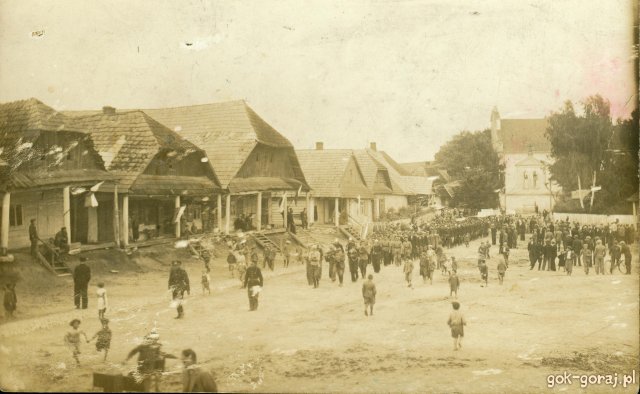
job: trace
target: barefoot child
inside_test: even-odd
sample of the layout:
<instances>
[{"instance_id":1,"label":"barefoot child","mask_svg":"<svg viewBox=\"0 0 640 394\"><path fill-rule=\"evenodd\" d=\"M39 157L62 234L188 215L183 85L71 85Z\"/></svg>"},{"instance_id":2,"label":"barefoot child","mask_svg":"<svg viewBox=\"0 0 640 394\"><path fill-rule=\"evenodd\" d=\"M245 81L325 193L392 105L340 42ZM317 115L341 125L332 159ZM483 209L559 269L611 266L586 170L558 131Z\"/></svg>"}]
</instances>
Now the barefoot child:
<instances>
[{"instance_id":1,"label":"barefoot child","mask_svg":"<svg viewBox=\"0 0 640 394\"><path fill-rule=\"evenodd\" d=\"M104 361L106 361L108 353L110 346L112 335L112 333L108 325L109 321L107 318L101 320L102 325L102 329L97 332L90 340L87 340L87 343L91 342L92 340L97 338L95 346L98 352L104 350Z\"/></svg>"},{"instance_id":2,"label":"barefoot child","mask_svg":"<svg viewBox=\"0 0 640 394\"><path fill-rule=\"evenodd\" d=\"M4 315L8 318L12 318L17 305L17 297L15 291L15 283L9 283L5 285L4 292L4 306L6 314Z\"/></svg>"},{"instance_id":3,"label":"barefoot child","mask_svg":"<svg viewBox=\"0 0 640 394\"><path fill-rule=\"evenodd\" d=\"M364 312L366 316L373 315L373 305L375 304L376 288L375 284L373 282L373 275L369 275L367 281L364 281L362 288L362 293L364 300L365 308ZM367 307L369 307L369 311L368 313Z\"/></svg>"},{"instance_id":4,"label":"barefoot child","mask_svg":"<svg viewBox=\"0 0 640 394\"><path fill-rule=\"evenodd\" d=\"M80 364L78 356L80 353L79 344L80 346L80 335L84 336L86 341L89 341L84 331L78 329L81 323L80 319L73 319L69 324L73 329L69 330L65 336L65 342L72 352L72 355L78 365Z\"/></svg>"},{"instance_id":5,"label":"barefoot child","mask_svg":"<svg viewBox=\"0 0 640 394\"><path fill-rule=\"evenodd\" d=\"M210 294L210 276L209 274L206 270L202 272L202 276L201 278L203 294L206 292L209 294Z\"/></svg>"},{"instance_id":6,"label":"barefoot child","mask_svg":"<svg viewBox=\"0 0 640 394\"><path fill-rule=\"evenodd\" d=\"M451 334L453 339L454 345L454 351L456 351L462 347L461 343L464 335L464 325L467 325L463 315L459 310L460 306L459 302L455 301L452 304L453 310L450 315L447 323L451 329Z\"/></svg>"},{"instance_id":7,"label":"barefoot child","mask_svg":"<svg viewBox=\"0 0 640 394\"><path fill-rule=\"evenodd\" d=\"M103 319L107 309L108 305L107 293L103 282L100 282L97 284L98 288L96 292L97 296L97 303L99 321Z\"/></svg>"},{"instance_id":8,"label":"barefoot child","mask_svg":"<svg viewBox=\"0 0 640 394\"><path fill-rule=\"evenodd\" d=\"M565 270L568 276L571 276L572 272L572 269L576 259L576 255L573 251L571 246L570 245L567 249L565 260Z\"/></svg>"},{"instance_id":9,"label":"barefoot child","mask_svg":"<svg viewBox=\"0 0 640 394\"><path fill-rule=\"evenodd\" d=\"M503 284L504 276L507 268L506 261L507 257L505 254L505 259L500 261L498 264L497 268L498 272L499 284L501 285Z\"/></svg>"},{"instance_id":10,"label":"barefoot child","mask_svg":"<svg viewBox=\"0 0 640 394\"><path fill-rule=\"evenodd\" d=\"M459 287L460 284L459 279L456 273L456 271L451 271L449 278L450 292L450 296L451 298L455 292L455 296L457 299L457 294Z\"/></svg>"},{"instance_id":11,"label":"barefoot child","mask_svg":"<svg viewBox=\"0 0 640 394\"><path fill-rule=\"evenodd\" d=\"M403 270L405 275L405 279L408 284L408 287L412 287L412 274L414 266L414 264L411 258L409 258L405 260L405 261Z\"/></svg>"}]
</instances>

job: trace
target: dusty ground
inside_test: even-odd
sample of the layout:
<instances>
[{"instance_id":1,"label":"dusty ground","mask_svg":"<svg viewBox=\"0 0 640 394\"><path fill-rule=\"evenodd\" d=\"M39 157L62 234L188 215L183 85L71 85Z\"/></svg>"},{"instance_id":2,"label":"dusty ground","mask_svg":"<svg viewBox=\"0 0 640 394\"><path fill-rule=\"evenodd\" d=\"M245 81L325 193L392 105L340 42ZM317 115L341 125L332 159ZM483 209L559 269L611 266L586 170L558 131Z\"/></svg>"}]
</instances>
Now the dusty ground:
<instances>
[{"instance_id":1,"label":"dusty ground","mask_svg":"<svg viewBox=\"0 0 640 394\"><path fill-rule=\"evenodd\" d=\"M407 287L400 267L388 266L375 276L378 294L374 317L364 317L360 282L339 287L328 279L326 264L320 289L309 288L301 265L267 274L258 312L249 312L246 291L238 288L239 281L230 279L222 256L214 262L213 294L201 295L199 281L202 264L181 252L158 251L151 259L146 251L129 261L113 263L122 267L135 267L111 275L105 267L97 267L89 294L94 294L96 280L105 279L112 307L108 312L114 337L108 363L103 363L92 345L83 345L82 366L76 368L62 339L72 317L81 317L84 330L91 336L99 327L94 297L90 297L90 310L73 310L69 280L46 279L45 293L35 299L36 290L20 294L18 319L0 325L0 388L7 390L79 391L92 390L91 371L130 370L136 362L120 365L126 354L156 324L166 351L176 354L188 346L197 351L200 361L216 373L220 390L258 392L389 392L425 391L468 392L529 392L546 390L548 374L629 373L636 369L636 384L625 392L637 392L639 350L637 249L632 275L586 276L578 266L570 278L562 272L529 271L524 249L513 250L504 285L498 285L495 257L490 264L490 287L481 288L475 262L478 240L468 248L460 247L450 251L460 262L461 286L459 300L468 322L462 350L454 352L446 321L451 309L447 281L437 272L433 285L424 284L415 269L413 290ZM169 260L181 254L194 286L186 305L186 319L175 320L166 288ZM163 390L180 390L180 362L168 359L168 372L164 379ZM577 379L570 385L556 386L555 391L583 391ZM590 391L617 391L601 385L590 387Z\"/></svg>"}]
</instances>

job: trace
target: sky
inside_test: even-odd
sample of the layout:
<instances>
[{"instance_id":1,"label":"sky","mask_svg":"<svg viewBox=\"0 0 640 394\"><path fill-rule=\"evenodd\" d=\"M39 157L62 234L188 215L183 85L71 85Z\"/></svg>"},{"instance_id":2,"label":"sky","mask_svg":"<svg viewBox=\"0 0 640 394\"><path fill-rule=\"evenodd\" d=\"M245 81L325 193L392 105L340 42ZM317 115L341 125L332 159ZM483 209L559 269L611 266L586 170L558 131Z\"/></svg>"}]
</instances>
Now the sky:
<instances>
[{"instance_id":1,"label":"sky","mask_svg":"<svg viewBox=\"0 0 640 394\"><path fill-rule=\"evenodd\" d=\"M490 127L490 112L495 105L503 118L536 118L560 109L565 99L577 103L597 92L611 101L613 118L628 117L637 101L634 69L632 0L533 0L465 1L419 0L370 1L356 0L232 0L217 1L67 0L45 1L27 0L0 0L0 103L34 97L57 110L94 109L107 105L119 108L159 108L243 99L263 118L301 149L312 148L317 140L327 148L362 148L373 142L400 162L431 160L441 145L462 130L480 130Z\"/></svg>"}]
</instances>

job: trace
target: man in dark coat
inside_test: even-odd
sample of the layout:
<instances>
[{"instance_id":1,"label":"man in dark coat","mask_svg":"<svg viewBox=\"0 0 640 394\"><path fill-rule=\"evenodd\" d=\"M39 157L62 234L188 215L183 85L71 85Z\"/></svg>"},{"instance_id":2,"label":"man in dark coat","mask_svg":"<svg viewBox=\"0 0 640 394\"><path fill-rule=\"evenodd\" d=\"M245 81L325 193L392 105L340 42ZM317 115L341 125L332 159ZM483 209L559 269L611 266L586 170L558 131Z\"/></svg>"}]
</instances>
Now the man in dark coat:
<instances>
[{"instance_id":1,"label":"man in dark coat","mask_svg":"<svg viewBox=\"0 0 640 394\"><path fill-rule=\"evenodd\" d=\"M250 311L255 311L258 307L258 300L259 292L263 286L263 277L260 269L257 265L257 262L252 262L251 266L247 270L245 276L243 288L247 288L249 301Z\"/></svg>"},{"instance_id":2,"label":"man in dark coat","mask_svg":"<svg viewBox=\"0 0 640 394\"><path fill-rule=\"evenodd\" d=\"M31 219L31 223L29 227L29 236L31 244L31 253L32 257L36 257L37 255L37 245L39 237L38 234L36 223L36 219Z\"/></svg>"},{"instance_id":3,"label":"man in dark coat","mask_svg":"<svg viewBox=\"0 0 640 394\"><path fill-rule=\"evenodd\" d=\"M296 227L294 222L294 218L293 209L291 208L289 208L287 215L287 221L288 231L294 234L296 234Z\"/></svg>"},{"instance_id":4,"label":"man in dark coat","mask_svg":"<svg viewBox=\"0 0 640 394\"><path fill-rule=\"evenodd\" d=\"M496 227L495 223L492 223L491 226L491 235L492 245L496 245L497 228Z\"/></svg>"},{"instance_id":5,"label":"man in dark coat","mask_svg":"<svg viewBox=\"0 0 640 394\"><path fill-rule=\"evenodd\" d=\"M55 246L60 249L63 253L69 253L68 235L66 227L62 227L60 231L55 235L54 242L54 246Z\"/></svg>"},{"instance_id":6,"label":"man in dark coat","mask_svg":"<svg viewBox=\"0 0 640 394\"><path fill-rule=\"evenodd\" d=\"M91 278L91 271L89 267L85 264L87 258L81 257L81 262L75 268L73 272L74 288L74 302L77 310L82 306L82 309L87 309L88 305L88 295L87 297L88 284Z\"/></svg>"},{"instance_id":7,"label":"man in dark coat","mask_svg":"<svg viewBox=\"0 0 640 394\"><path fill-rule=\"evenodd\" d=\"M178 319L184 317L184 312L182 304L182 300L184 297L185 290L190 295L190 285L187 272L181 267L181 261L177 260L172 263L172 267L168 283L168 287L172 292L172 297L177 306L177 312L179 314L175 317Z\"/></svg>"}]
</instances>

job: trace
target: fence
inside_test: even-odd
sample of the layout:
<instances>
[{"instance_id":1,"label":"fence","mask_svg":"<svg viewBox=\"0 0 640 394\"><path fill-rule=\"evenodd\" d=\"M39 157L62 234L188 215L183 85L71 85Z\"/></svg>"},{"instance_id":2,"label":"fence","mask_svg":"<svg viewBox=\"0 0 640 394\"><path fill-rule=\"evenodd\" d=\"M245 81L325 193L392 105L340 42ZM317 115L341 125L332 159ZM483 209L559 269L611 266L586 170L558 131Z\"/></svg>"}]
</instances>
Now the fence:
<instances>
[{"instance_id":1,"label":"fence","mask_svg":"<svg viewBox=\"0 0 640 394\"><path fill-rule=\"evenodd\" d=\"M553 219L564 221L568 217L570 222L577 222L581 224L601 224L614 223L618 219L620 224L637 225L637 218L633 215L608 215L586 214L565 213L553 212Z\"/></svg>"}]
</instances>

